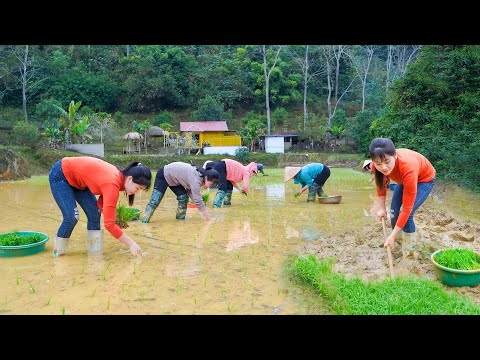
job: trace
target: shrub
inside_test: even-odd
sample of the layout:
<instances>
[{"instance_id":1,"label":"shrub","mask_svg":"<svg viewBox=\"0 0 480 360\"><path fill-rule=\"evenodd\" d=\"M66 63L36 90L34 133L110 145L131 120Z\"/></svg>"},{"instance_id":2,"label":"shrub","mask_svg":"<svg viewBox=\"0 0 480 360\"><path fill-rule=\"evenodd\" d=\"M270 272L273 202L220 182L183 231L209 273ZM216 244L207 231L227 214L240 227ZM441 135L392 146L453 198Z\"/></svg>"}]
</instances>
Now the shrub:
<instances>
[{"instance_id":1,"label":"shrub","mask_svg":"<svg viewBox=\"0 0 480 360\"><path fill-rule=\"evenodd\" d=\"M39 138L39 134L37 126L33 124L22 121L18 121L13 128L13 136L15 144L27 146L33 148L35 147L37 143Z\"/></svg>"},{"instance_id":2,"label":"shrub","mask_svg":"<svg viewBox=\"0 0 480 360\"><path fill-rule=\"evenodd\" d=\"M250 161L250 154L249 150L245 147L239 147L241 148L237 148L235 152L235 156L239 162L243 163L244 164L248 164Z\"/></svg>"}]
</instances>

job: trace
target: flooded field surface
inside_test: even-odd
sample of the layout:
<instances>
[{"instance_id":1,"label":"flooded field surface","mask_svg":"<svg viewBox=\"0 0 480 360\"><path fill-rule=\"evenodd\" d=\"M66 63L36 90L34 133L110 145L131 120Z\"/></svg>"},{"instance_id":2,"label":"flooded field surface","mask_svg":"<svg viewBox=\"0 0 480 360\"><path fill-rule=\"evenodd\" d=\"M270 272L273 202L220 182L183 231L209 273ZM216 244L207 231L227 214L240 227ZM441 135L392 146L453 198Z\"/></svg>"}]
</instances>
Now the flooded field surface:
<instances>
[{"instance_id":1,"label":"flooded field surface","mask_svg":"<svg viewBox=\"0 0 480 360\"><path fill-rule=\"evenodd\" d=\"M103 255L88 255L86 247L86 217L80 207L80 219L71 237L67 255L56 258L52 256L54 236L61 222L61 213L52 197L46 176L22 181L0 183L0 233L15 231L37 231L47 233L50 237L44 252L24 257L0 257L0 313L7 314L270 314L303 314L307 312L300 304L283 273L284 262L290 254L312 252L320 256L334 256L337 260L336 271L368 279L389 277L389 271L381 224L365 214L376 195L368 175L348 169L334 169L324 189L330 195L342 195L341 204L307 203L305 194L295 199L292 194L300 188L292 182L283 183L283 169L269 170L269 176L252 178L248 197L234 191L231 206L214 210L211 206L216 190L210 190L209 210L217 220L211 223L202 219L197 209L188 209L186 220L175 220L176 200L170 189L147 225L134 220L125 231L142 247L144 257L132 258L127 247L106 232ZM479 251L479 198L470 198L474 206L463 207L465 193L442 196L438 194L430 197L418 212L417 229L422 238L422 251L416 259L408 260L396 256L394 266L396 273L433 277L433 269L425 254L438 246L464 246ZM152 190L137 195L134 206L141 208L142 216ZM479 297L475 287L458 291ZM121 194L119 203L126 204L126 198Z\"/></svg>"}]
</instances>

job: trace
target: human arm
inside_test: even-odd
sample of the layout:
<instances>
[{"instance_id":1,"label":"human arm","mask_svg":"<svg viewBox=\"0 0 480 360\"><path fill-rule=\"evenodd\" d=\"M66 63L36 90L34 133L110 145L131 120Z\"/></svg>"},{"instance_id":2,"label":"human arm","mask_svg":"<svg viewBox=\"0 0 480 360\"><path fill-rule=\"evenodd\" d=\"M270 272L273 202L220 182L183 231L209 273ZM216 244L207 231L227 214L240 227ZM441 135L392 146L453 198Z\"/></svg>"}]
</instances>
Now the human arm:
<instances>
[{"instance_id":1,"label":"human arm","mask_svg":"<svg viewBox=\"0 0 480 360\"><path fill-rule=\"evenodd\" d=\"M310 186L306 185L302 187L296 194L299 194L296 196L298 196L304 193L309 187Z\"/></svg>"},{"instance_id":2,"label":"human arm","mask_svg":"<svg viewBox=\"0 0 480 360\"><path fill-rule=\"evenodd\" d=\"M205 220L209 221L213 221L215 220L211 215L206 208L202 211L200 211L200 212Z\"/></svg>"},{"instance_id":3,"label":"human arm","mask_svg":"<svg viewBox=\"0 0 480 360\"><path fill-rule=\"evenodd\" d=\"M133 256L142 256L142 251L139 245L131 238L125 233L123 233L118 239L118 240L129 246L130 251Z\"/></svg>"},{"instance_id":4,"label":"human arm","mask_svg":"<svg viewBox=\"0 0 480 360\"><path fill-rule=\"evenodd\" d=\"M399 234L402 229L396 225L395 226L391 233L387 237L384 243L384 247L390 246L391 249L393 249L395 242L396 236Z\"/></svg>"},{"instance_id":5,"label":"human arm","mask_svg":"<svg viewBox=\"0 0 480 360\"><path fill-rule=\"evenodd\" d=\"M123 231L116 223L116 210L119 194L119 188L113 184L107 184L101 187L102 194L97 201L97 206L100 210L99 201L103 209L103 217L105 230L107 230L114 238L119 239L123 233Z\"/></svg>"}]
</instances>

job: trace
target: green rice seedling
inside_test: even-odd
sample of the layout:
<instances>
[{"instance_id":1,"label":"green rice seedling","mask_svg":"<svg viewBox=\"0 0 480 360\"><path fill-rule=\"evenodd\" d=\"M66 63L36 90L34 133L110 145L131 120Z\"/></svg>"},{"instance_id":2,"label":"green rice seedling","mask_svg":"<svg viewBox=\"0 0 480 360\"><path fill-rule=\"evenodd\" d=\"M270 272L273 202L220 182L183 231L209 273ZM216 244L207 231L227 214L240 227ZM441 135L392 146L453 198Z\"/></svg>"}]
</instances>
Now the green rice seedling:
<instances>
[{"instance_id":1,"label":"green rice seedling","mask_svg":"<svg viewBox=\"0 0 480 360\"><path fill-rule=\"evenodd\" d=\"M126 207L125 205L121 204L117 206L116 211L116 224L121 228L126 228L129 226L127 223L139 217L140 213L140 210L136 208Z\"/></svg>"},{"instance_id":2,"label":"green rice seedling","mask_svg":"<svg viewBox=\"0 0 480 360\"><path fill-rule=\"evenodd\" d=\"M182 289L182 285L180 283L179 278L176 279L176 283L175 292L177 293L181 291Z\"/></svg>"},{"instance_id":3,"label":"green rice seedling","mask_svg":"<svg viewBox=\"0 0 480 360\"><path fill-rule=\"evenodd\" d=\"M364 281L358 277L347 277L342 274L338 274L332 271L335 260L331 258L318 260L314 254L307 255L296 255L289 258L286 270L289 277L294 283L308 285L320 296L319 302L328 308L332 314L347 315L433 315L480 314L480 307L468 298L455 292L448 292L437 282L430 279L413 277L397 277L379 281Z\"/></svg>"},{"instance_id":4,"label":"green rice seedling","mask_svg":"<svg viewBox=\"0 0 480 360\"><path fill-rule=\"evenodd\" d=\"M45 237L39 234L22 234L19 232L10 232L12 233L0 234L0 246L20 246L32 244L37 243L45 239Z\"/></svg>"},{"instance_id":5,"label":"green rice seedling","mask_svg":"<svg viewBox=\"0 0 480 360\"><path fill-rule=\"evenodd\" d=\"M207 277L208 279L207 274L204 279L204 287L207 287Z\"/></svg>"},{"instance_id":6,"label":"green rice seedling","mask_svg":"<svg viewBox=\"0 0 480 360\"><path fill-rule=\"evenodd\" d=\"M110 307L110 297L108 297L108 299L106 309L108 310Z\"/></svg>"},{"instance_id":7,"label":"green rice seedling","mask_svg":"<svg viewBox=\"0 0 480 360\"><path fill-rule=\"evenodd\" d=\"M72 282L72 286L71 284L72 287L75 286L76 281L75 277Z\"/></svg>"},{"instance_id":8,"label":"green rice seedling","mask_svg":"<svg viewBox=\"0 0 480 360\"><path fill-rule=\"evenodd\" d=\"M9 301L7 297L6 295L5 300L0 308L0 313L5 311L7 310L7 306Z\"/></svg>"},{"instance_id":9,"label":"green rice seedling","mask_svg":"<svg viewBox=\"0 0 480 360\"><path fill-rule=\"evenodd\" d=\"M19 279L20 279L18 275L16 277L16 284L19 285L20 284Z\"/></svg>"},{"instance_id":10,"label":"green rice seedling","mask_svg":"<svg viewBox=\"0 0 480 360\"><path fill-rule=\"evenodd\" d=\"M63 315L65 315L66 311L65 306L62 306L61 313Z\"/></svg>"},{"instance_id":11,"label":"green rice seedling","mask_svg":"<svg viewBox=\"0 0 480 360\"><path fill-rule=\"evenodd\" d=\"M451 269L462 270L475 270L480 268L480 256L473 251L468 249L457 248L455 249L447 249L440 252L436 254L434 260L439 264L446 267Z\"/></svg>"},{"instance_id":12,"label":"green rice seedling","mask_svg":"<svg viewBox=\"0 0 480 360\"><path fill-rule=\"evenodd\" d=\"M240 260L240 254L238 253L236 253L237 260Z\"/></svg>"},{"instance_id":13,"label":"green rice seedling","mask_svg":"<svg viewBox=\"0 0 480 360\"><path fill-rule=\"evenodd\" d=\"M35 292L36 292L34 287L32 283L30 281L29 285L29 289L31 293L35 294Z\"/></svg>"},{"instance_id":14,"label":"green rice seedling","mask_svg":"<svg viewBox=\"0 0 480 360\"><path fill-rule=\"evenodd\" d=\"M84 265L81 272L81 274L85 274L85 270L86 268Z\"/></svg>"},{"instance_id":15,"label":"green rice seedling","mask_svg":"<svg viewBox=\"0 0 480 360\"><path fill-rule=\"evenodd\" d=\"M202 199L205 204L207 204L209 197L209 193L203 193L202 195ZM195 204L194 203L193 199L189 197L189 201L187 201L191 204Z\"/></svg>"},{"instance_id":16,"label":"green rice seedling","mask_svg":"<svg viewBox=\"0 0 480 360\"><path fill-rule=\"evenodd\" d=\"M96 286L92 292L91 296L94 297L96 293L97 289Z\"/></svg>"},{"instance_id":17,"label":"green rice seedling","mask_svg":"<svg viewBox=\"0 0 480 360\"><path fill-rule=\"evenodd\" d=\"M194 299L194 304L196 305L197 304L197 300L195 296L193 297Z\"/></svg>"},{"instance_id":18,"label":"green rice seedling","mask_svg":"<svg viewBox=\"0 0 480 360\"><path fill-rule=\"evenodd\" d=\"M236 309L227 302L227 309L230 314L234 314L236 310L234 310Z\"/></svg>"},{"instance_id":19,"label":"green rice seedling","mask_svg":"<svg viewBox=\"0 0 480 360\"><path fill-rule=\"evenodd\" d=\"M101 275L103 280L106 280L110 266L110 263L107 263L103 270Z\"/></svg>"},{"instance_id":20,"label":"green rice seedling","mask_svg":"<svg viewBox=\"0 0 480 360\"><path fill-rule=\"evenodd\" d=\"M50 304L51 300L51 296L49 296L46 302L46 306L48 306Z\"/></svg>"}]
</instances>

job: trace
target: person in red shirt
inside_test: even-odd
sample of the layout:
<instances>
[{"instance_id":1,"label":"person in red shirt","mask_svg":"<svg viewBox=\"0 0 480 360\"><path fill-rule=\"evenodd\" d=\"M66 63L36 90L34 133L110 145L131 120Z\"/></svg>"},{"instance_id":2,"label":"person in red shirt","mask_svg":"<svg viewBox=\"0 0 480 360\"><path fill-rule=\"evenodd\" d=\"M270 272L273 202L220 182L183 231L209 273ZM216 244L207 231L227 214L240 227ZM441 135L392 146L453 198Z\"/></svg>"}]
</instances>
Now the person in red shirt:
<instances>
[{"instance_id":1,"label":"person in red shirt","mask_svg":"<svg viewBox=\"0 0 480 360\"><path fill-rule=\"evenodd\" d=\"M62 255L67 253L68 245L71 234L79 219L78 202L87 216L88 246L88 252L101 252L103 247L103 230L100 230L100 220L102 211L104 215L104 226L114 237L129 246L131 253L135 256L143 254L139 245L126 234L122 230L116 223L116 209L120 191L124 191L128 197L129 205L133 205L135 194L141 190L148 190L151 183L151 171L145 166L138 162L133 162L123 169L98 158L83 156L78 157L65 157L54 164L49 173L49 182L53 196L63 215L63 221L54 237L54 256ZM98 201L95 195L99 195Z\"/></svg>"},{"instance_id":2,"label":"person in red shirt","mask_svg":"<svg viewBox=\"0 0 480 360\"><path fill-rule=\"evenodd\" d=\"M416 229L413 217L416 211L424 202L431 192L435 183L436 175L436 170L425 156L415 151L402 148L397 149L390 138L377 138L371 141L369 148L370 156L373 162L372 172L375 178L376 190L380 205L380 210L376 212L377 219L387 218L387 214L385 202L387 189L386 182L388 177L397 183L392 196L391 207L391 226L393 230L384 242L384 246L393 248L397 236L402 232L402 249L405 257L412 257L416 238Z\"/></svg>"}]
</instances>

